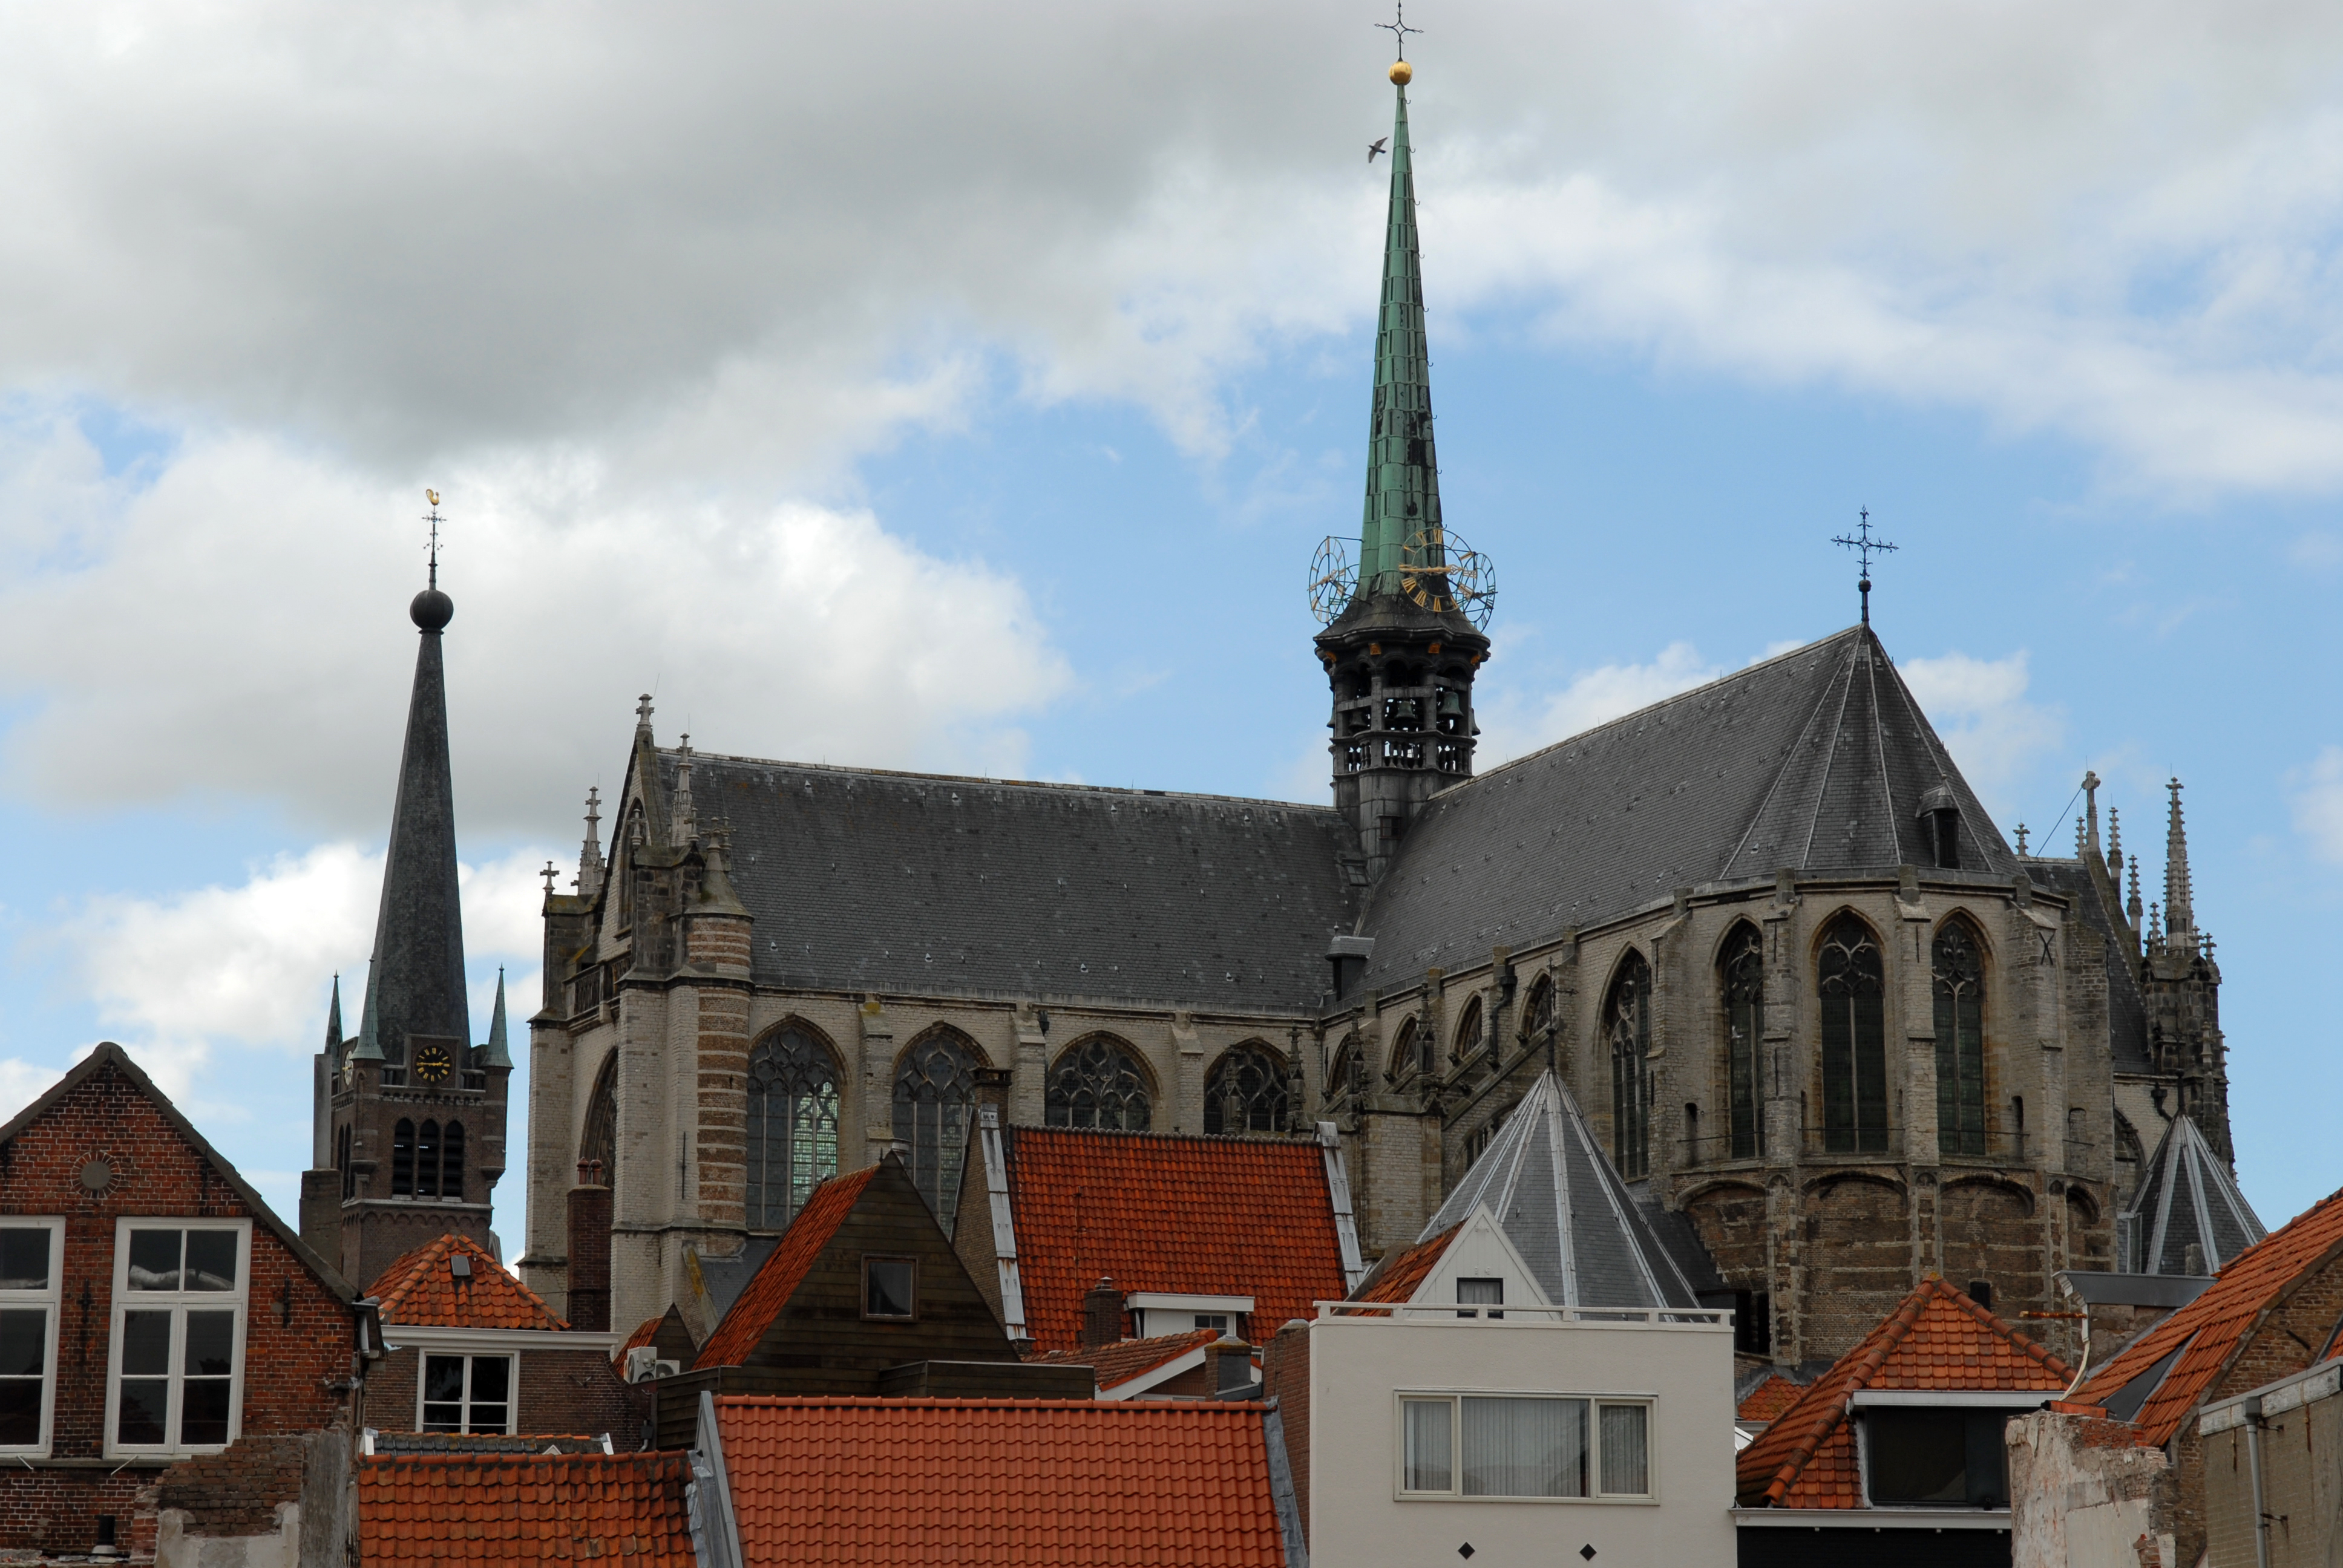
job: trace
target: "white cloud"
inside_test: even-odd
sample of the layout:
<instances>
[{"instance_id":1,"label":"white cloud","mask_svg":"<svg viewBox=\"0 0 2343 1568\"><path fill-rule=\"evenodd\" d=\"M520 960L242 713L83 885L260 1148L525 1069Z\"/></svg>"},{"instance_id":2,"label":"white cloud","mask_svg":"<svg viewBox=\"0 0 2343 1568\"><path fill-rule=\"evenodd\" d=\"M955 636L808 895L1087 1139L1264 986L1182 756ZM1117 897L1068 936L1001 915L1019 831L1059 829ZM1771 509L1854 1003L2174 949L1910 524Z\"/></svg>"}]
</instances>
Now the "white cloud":
<instances>
[{"instance_id":1,"label":"white cloud","mask_svg":"<svg viewBox=\"0 0 2343 1568\"><path fill-rule=\"evenodd\" d=\"M0 1121L12 1119L63 1076L63 1070L45 1064L27 1062L18 1058L0 1059Z\"/></svg>"},{"instance_id":2,"label":"white cloud","mask_svg":"<svg viewBox=\"0 0 2343 1568\"><path fill-rule=\"evenodd\" d=\"M1576 675L1561 692L1527 697L1509 691L1476 705L1483 732L1475 764L1482 770L1721 677L1724 668L1704 662L1691 643L1680 641L1666 646L1650 664L1606 664Z\"/></svg>"},{"instance_id":3,"label":"white cloud","mask_svg":"<svg viewBox=\"0 0 2343 1568\"><path fill-rule=\"evenodd\" d=\"M2308 765L2289 770L2286 778L2294 825L2322 859L2343 864L2343 747L2328 746Z\"/></svg>"},{"instance_id":4,"label":"white cloud","mask_svg":"<svg viewBox=\"0 0 2343 1568\"><path fill-rule=\"evenodd\" d=\"M1902 662L1898 670L1972 786L1990 805L2024 780L2034 761L2060 743L2066 731L2063 711L2026 700L2030 680L2027 652L2022 650L1996 660L1979 659L1959 652Z\"/></svg>"}]
</instances>

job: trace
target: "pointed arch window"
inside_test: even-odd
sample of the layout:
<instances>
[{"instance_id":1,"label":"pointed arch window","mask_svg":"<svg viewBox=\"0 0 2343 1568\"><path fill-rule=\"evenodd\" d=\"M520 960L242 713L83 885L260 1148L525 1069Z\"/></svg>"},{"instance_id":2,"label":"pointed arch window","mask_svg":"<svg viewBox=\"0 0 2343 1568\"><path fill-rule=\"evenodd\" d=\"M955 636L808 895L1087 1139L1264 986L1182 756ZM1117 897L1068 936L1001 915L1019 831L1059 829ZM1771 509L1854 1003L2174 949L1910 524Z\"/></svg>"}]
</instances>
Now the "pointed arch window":
<instances>
[{"instance_id":1,"label":"pointed arch window","mask_svg":"<svg viewBox=\"0 0 2343 1568\"><path fill-rule=\"evenodd\" d=\"M1955 919L1939 930L1933 945L1932 964L1936 1057L1937 1122L1940 1152L1981 1155L1986 1152L1985 1064L1982 1022L1982 963L1976 937L1965 922Z\"/></svg>"},{"instance_id":2,"label":"pointed arch window","mask_svg":"<svg viewBox=\"0 0 2343 1568\"><path fill-rule=\"evenodd\" d=\"M414 1193L415 1175L416 1127L412 1120L399 1119L394 1126L392 1143L392 1191L395 1196L410 1196Z\"/></svg>"},{"instance_id":3,"label":"pointed arch window","mask_svg":"<svg viewBox=\"0 0 2343 1568\"><path fill-rule=\"evenodd\" d=\"M1482 1047L1486 1028L1485 1018L1481 999L1476 996L1467 1001L1456 1031L1453 1050L1455 1059L1461 1061L1469 1060Z\"/></svg>"},{"instance_id":4,"label":"pointed arch window","mask_svg":"<svg viewBox=\"0 0 2343 1568\"><path fill-rule=\"evenodd\" d=\"M1337 1050L1329 1074L1326 1092L1329 1102L1346 1102L1354 1104L1365 1092L1365 1071L1364 1054L1357 1036L1347 1036Z\"/></svg>"},{"instance_id":5,"label":"pointed arch window","mask_svg":"<svg viewBox=\"0 0 2343 1568\"><path fill-rule=\"evenodd\" d=\"M915 1185L949 1235L952 1231L972 1111L974 1072L980 1062L972 1050L953 1033L940 1030L920 1039L906 1051L897 1070L893 1091L893 1135L910 1150L910 1172Z\"/></svg>"},{"instance_id":6,"label":"pointed arch window","mask_svg":"<svg viewBox=\"0 0 2343 1568\"><path fill-rule=\"evenodd\" d=\"M1534 1040L1555 1022L1554 990L1550 977L1541 975L1532 987L1523 1017L1523 1028L1528 1037Z\"/></svg>"},{"instance_id":7,"label":"pointed arch window","mask_svg":"<svg viewBox=\"0 0 2343 1568\"><path fill-rule=\"evenodd\" d=\"M1744 924L1729 937L1720 960L1721 986L1724 1000L1729 1157L1736 1159L1754 1158L1764 1153L1760 1060L1764 1030L1764 942L1756 928Z\"/></svg>"},{"instance_id":8,"label":"pointed arch window","mask_svg":"<svg viewBox=\"0 0 2343 1568\"><path fill-rule=\"evenodd\" d=\"M589 1097L579 1143L578 1157L581 1179L589 1173L598 1184L615 1186L615 1082L618 1056L615 1050L604 1059Z\"/></svg>"},{"instance_id":9,"label":"pointed arch window","mask_svg":"<svg viewBox=\"0 0 2343 1568\"><path fill-rule=\"evenodd\" d=\"M1151 1101L1146 1072L1131 1049L1110 1036L1094 1035L1077 1042L1061 1055L1048 1081L1044 1115L1048 1125L1141 1131L1151 1125Z\"/></svg>"},{"instance_id":10,"label":"pointed arch window","mask_svg":"<svg viewBox=\"0 0 2343 1568\"><path fill-rule=\"evenodd\" d=\"M752 1228L780 1229L789 1224L817 1186L838 1173L840 1099L837 1070L829 1050L802 1028L791 1023L761 1040L749 1055L747 1086L745 1201L746 1223Z\"/></svg>"},{"instance_id":11,"label":"pointed arch window","mask_svg":"<svg viewBox=\"0 0 2343 1568\"><path fill-rule=\"evenodd\" d=\"M1412 1017L1403 1021L1393 1048L1390 1076L1394 1079L1403 1079L1423 1071L1427 1054L1422 1044L1430 1039L1430 1031L1422 1027L1419 1020Z\"/></svg>"},{"instance_id":12,"label":"pointed arch window","mask_svg":"<svg viewBox=\"0 0 2343 1568\"><path fill-rule=\"evenodd\" d=\"M1613 980L1604 1006L1604 1037L1608 1043L1612 1072L1614 1163L1622 1177L1632 1181L1648 1174L1648 1161L1651 1081L1648 1060L1650 1043L1650 967L1641 954L1631 950Z\"/></svg>"},{"instance_id":13,"label":"pointed arch window","mask_svg":"<svg viewBox=\"0 0 2343 1568\"><path fill-rule=\"evenodd\" d=\"M439 1196L448 1201L462 1201L465 1196L466 1133L461 1122L451 1121L442 1130L438 1188Z\"/></svg>"},{"instance_id":14,"label":"pointed arch window","mask_svg":"<svg viewBox=\"0 0 2343 1568\"><path fill-rule=\"evenodd\" d=\"M1286 1062L1259 1044L1242 1044L1222 1054L1205 1079L1204 1131L1215 1135L1285 1131L1290 1124L1292 1103Z\"/></svg>"},{"instance_id":15,"label":"pointed arch window","mask_svg":"<svg viewBox=\"0 0 2343 1568\"><path fill-rule=\"evenodd\" d=\"M1853 915L1842 915L1827 929L1819 958L1817 989L1821 1017L1825 1150L1830 1152L1885 1152L1888 1147L1884 971L1881 951L1869 929Z\"/></svg>"}]
</instances>

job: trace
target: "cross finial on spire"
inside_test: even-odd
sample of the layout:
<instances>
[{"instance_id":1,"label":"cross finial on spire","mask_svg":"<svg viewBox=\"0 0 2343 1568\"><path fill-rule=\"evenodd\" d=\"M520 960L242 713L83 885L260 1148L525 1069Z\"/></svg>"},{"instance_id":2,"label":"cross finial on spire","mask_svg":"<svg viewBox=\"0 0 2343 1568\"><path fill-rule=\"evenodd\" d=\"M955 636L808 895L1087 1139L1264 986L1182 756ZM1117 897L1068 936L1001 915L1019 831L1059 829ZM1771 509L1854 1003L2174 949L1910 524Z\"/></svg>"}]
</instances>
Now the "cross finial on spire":
<instances>
[{"instance_id":1,"label":"cross finial on spire","mask_svg":"<svg viewBox=\"0 0 2343 1568\"><path fill-rule=\"evenodd\" d=\"M1373 24L1379 28L1394 33L1396 58L1404 60L1404 39L1409 35L1421 35L1423 30L1405 25L1403 15L1403 0L1395 5L1395 21L1391 24Z\"/></svg>"},{"instance_id":2,"label":"cross finial on spire","mask_svg":"<svg viewBox=\"0 0 2343 1568\"><path fill-rule=\"evenodd\" d=\"M2016 826L2016 853L2021 857L2026 857L2028 853L2027 839L2028 829L2025 822L2021 821Z\"/></svg>"},{"instance_id":3,"label":"cross finial on spire","mask_svg":"<svg viewBox=\"0 0 2343 1568\"><path fill-rule=\"evenodd\" d=\"M545 880L545 896L550 898L554 893L558 873L554 862L548 859L540 873Z\"/></svg>"},{"instance_id":4,"label":"cross finial on spire","mask_svg":"<svg viewBox=\"0 0 2343 1568\"><path fill-rule=\"evenodd\" d=\"M654 711L651 694L648 692L640 695L638 707L639 727L649 728Z\"/></svg>"},{"instance_id":5,"label":"cross finial on spire","mask_svg":"<svg viewBox=\"0 0 2343 1568\"><path fill-rule=\"evenodd\" d=\"M439 498L435 490L427 488L426 497L431 509L424 520L430 524L428 559L428 586L436 589L437 550L439 525L442 520L437 511Z\"/></svg>"},{"instance_id":6,"label":"cross finial on spire","mask_svg":"<svg viewBox=\"0 0 2343 1568\"><path fill-rule=\"evenodd\" d=\"M1868 523L1868 511L1866 507L1859 509L1859 526L1855 536L1835 536L1832 543L1858 551L1861 573L1858 585L1861 595L1862 623L1868 627L1868 597L1872 585L1870 571L1873 554L1896 551L1899 546L1873 537Z\"/></svg>"}]
</instances>

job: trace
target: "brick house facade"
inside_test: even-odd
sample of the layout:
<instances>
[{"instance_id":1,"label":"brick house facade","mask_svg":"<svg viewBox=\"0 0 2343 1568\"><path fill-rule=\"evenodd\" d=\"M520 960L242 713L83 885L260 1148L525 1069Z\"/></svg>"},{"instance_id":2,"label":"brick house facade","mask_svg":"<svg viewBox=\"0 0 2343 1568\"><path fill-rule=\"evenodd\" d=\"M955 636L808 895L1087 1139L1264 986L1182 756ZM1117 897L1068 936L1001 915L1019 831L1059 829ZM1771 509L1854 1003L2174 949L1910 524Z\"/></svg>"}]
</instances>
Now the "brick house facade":
<instances>
[{"instance_id":1,"label":"brick house facade","mask_svg":"<svg viewBox=\"0 0 2343 1568\"><path fill-rule=\"evenodd\" d=\"M105 1042L0 1131L0 1341L6 1348L0 1399L0 1446L10 1478L0 1488L0 1551L85 1552L106 1534L127 1545L135 1499L176 1461L220 1450L240 1436L349 1430L360 1371L357 1293L260 1200L118 1047Z\"/></svg>"}]
</instances>

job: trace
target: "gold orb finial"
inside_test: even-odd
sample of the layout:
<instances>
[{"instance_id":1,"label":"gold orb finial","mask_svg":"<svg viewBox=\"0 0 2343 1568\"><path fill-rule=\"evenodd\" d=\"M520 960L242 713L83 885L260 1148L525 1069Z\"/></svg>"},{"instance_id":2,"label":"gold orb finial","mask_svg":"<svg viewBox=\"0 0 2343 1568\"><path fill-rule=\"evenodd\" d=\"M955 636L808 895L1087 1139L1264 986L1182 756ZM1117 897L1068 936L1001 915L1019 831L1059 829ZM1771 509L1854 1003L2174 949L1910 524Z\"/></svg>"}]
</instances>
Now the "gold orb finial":
<instances>
[{"instance_id":1,"label":"gold orb finial","mask_svg":"<svg viewBox=\"0 0 2343 1568\"><path fill-rule=\"evenodd\" d=\"M1408 85L1412 79L1413 72L1412 66L1405 59L1397 61L1390 67L1389 75L1393 83L1403 87Z\"/></svg>"}]
</instances>

